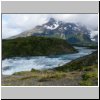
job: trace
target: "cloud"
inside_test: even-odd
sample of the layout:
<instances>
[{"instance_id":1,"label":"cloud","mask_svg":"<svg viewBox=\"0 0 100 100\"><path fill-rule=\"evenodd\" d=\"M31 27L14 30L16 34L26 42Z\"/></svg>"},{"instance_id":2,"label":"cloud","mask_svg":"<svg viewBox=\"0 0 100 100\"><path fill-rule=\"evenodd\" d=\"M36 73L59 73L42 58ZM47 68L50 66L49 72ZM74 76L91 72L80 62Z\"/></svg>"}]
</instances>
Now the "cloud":
<instances>
[{"instance_id":1,"label":"cloud","mask_svg":"<svg viewBox=\"0 0 100 100\"><path fill-rule=\"evenodd\" d=\"M98 15L96 14L65 14L61 15L63 14L57 14L59 15L56 14L51 16L59 20L61 20L67 22L81 23L81 24L85 25L90 28L96 28L98 25Z\"/></svg>"},{"instance_id":2,"label":"cloud","mask_svg":"<svg viewBox=\"0 0 100 100\"><path fill-rule=\"evenodd\" d=\"M56 20L60 20L66 22L71 22L80 23L89 27L90 28L96 28L98 25L98 15L96 14L3 14L2 17L2 38L8 38L8 37L16 35L22 32L30 29L35 27L37 25L41 25L45 23L52 17L56 19Z\"/></svg>"}]
</instances>

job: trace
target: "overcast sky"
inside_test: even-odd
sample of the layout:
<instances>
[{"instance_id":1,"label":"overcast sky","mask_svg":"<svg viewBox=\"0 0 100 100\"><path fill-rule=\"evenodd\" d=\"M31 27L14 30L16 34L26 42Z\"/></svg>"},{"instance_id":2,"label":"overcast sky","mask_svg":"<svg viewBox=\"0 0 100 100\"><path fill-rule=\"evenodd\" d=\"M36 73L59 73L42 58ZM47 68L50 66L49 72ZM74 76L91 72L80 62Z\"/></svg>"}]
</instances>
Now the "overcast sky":
<instances>
[{"instance_id":1,"label":"overcast sky","mask_svg":"<svg viewBox=\"0 0 100 100\"><path fill-rule=\"evenodd\" d=\"M71 22L80 23L89 27L90 28L96 28L98 25L98 14L3 14L2 17L2 38L8 38L8 37L16 35L22 32L30 29L35 27L37 25L41 25L45 23L52 17L56 19L57 20L59 20L67 22Z\"/></svg>"}]
</instances>

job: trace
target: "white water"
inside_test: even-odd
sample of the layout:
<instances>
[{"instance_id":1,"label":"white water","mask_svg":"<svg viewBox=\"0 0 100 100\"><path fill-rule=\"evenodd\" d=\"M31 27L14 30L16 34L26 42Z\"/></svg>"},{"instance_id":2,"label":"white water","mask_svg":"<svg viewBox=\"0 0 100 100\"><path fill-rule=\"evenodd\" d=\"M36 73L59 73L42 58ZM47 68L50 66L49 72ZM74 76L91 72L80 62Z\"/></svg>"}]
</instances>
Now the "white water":
<instances>
[{"instance_id":1,"label":"white water","mask_svg":"<svg viewBox=\"0 0 100 100\"><path fill-rule=\"evenodd\" d=\"M2 62L2 74L5 75L10 75L16 72L25 71L30 71L32 68L35 69L41 70L46 69L54 68L65 64L77 58L90 54L94 51L96 51L92 49L88 49L84 47L76 47L74 48L78 49L79 52L78 53L70 54L59 55L50 57L44 56L27 57L19 57L8 59L4 59Z\"/></svg>"}]
</instances>

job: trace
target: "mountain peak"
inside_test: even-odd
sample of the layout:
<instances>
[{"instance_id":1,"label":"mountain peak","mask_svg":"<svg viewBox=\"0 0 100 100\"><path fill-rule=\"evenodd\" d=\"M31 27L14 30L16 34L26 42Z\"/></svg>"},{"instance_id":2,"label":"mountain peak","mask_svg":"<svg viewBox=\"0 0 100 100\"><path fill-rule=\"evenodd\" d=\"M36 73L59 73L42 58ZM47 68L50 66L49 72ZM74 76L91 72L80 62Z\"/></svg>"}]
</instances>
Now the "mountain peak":
<instances>
[{"instance_id":1,"label":"mountain peak","mask_svg":"<svg viewBox=\"0 0 100 100\"><path fill-rule=\"evenodd\" d=\"M76 25L76 23L68 22L59 21L51 17L48 21L48 22L41 25L36 26L36 27L31 30L24 32L17 36L18 37L34 36L40 36L51 37L62 38L67 40L70 41L71 44L73 40L75 42L79 41L83 41L83 39L85 43L86 41L90 42L91 36L92 33L95 34L93 33L95 32L91 32L87 27L77 23ZM94 39L92 36L92 40ZM85 40L84 38L85 36Z\"/></svg>"},{"instance_id":2,"label":"mountain peak","mask_svg":"<svg viewBox=\"0 0 100 100\"><path fill-rule=\"evenodd\" d=\"M57 21L53 18L51 18L50 17L49 22L55 22Z\"/></svg>"},{"instance_id":3,"label":"mountain peak","mask_svg":"<svg viewBox=\"0 0 100 100\"><path fill-rule=\"evenodd\" d=\"M50 18L48 22L44 24L43 23L43 27L47 29L52 30L56 29L59 25L57 21L53 18Z\"/></svg>"},{"instance_id":4,"label":"mountain peak","mask_svg":"<svg viewBox=\"0 0 100 100\"><path fill-rule=\"evenodd\" d=\"M49 26L57 23L57 22L54 18L50 18L48 22L44 24L50 25Z\"/></svg>"}]
</instances>

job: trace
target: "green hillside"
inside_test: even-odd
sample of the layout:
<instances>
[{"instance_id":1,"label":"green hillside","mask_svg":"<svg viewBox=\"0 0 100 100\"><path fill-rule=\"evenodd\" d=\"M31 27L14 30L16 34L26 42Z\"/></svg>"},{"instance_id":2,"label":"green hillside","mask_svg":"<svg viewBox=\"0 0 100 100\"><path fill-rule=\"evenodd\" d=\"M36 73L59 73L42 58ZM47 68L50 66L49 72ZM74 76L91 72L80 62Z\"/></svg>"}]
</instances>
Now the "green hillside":
<instances>
[{"instance_id":1,"label":"green hillside","mask_svg":"<svg viewBox=\"0 0 100 100\"><path fill-rule=\"evenodd\" d=\"M55 38L39 37L31 36L32 37L27 37L12 39L6 40L2 40L2 57L3 59L9 57L15 57L20 56L18 57L31 56L39 56L46 55L44 56L49 55L54 55L68 53L73 53L77 51L68 43L64 40Z\"/></svg>"}]
</instances>

